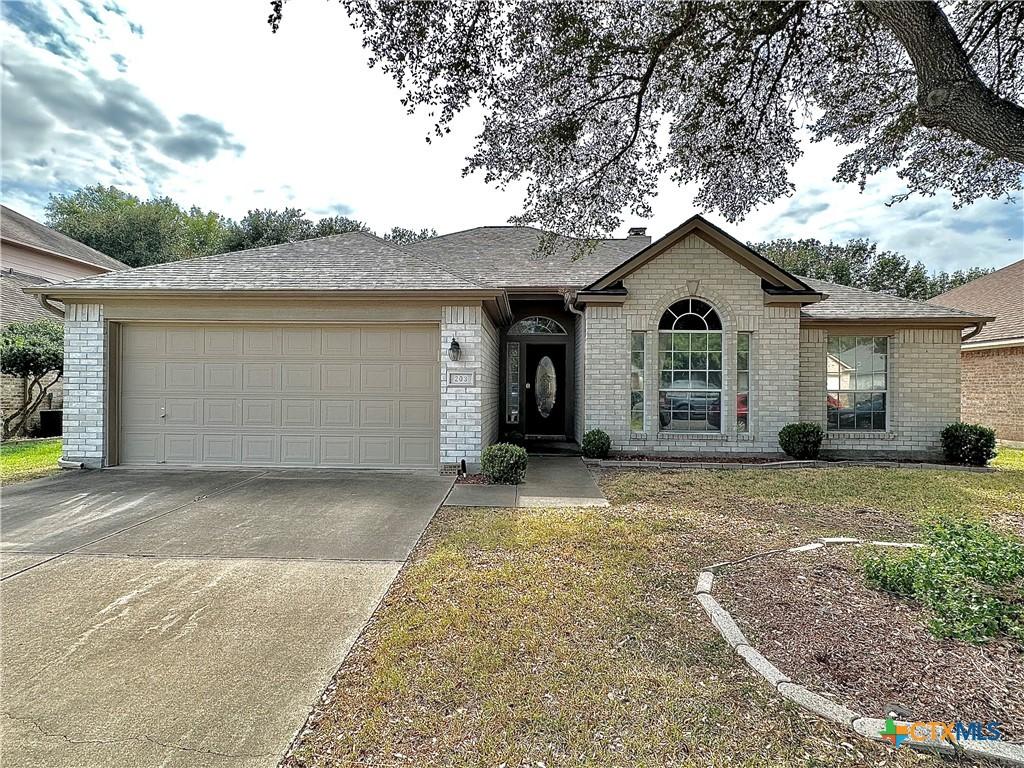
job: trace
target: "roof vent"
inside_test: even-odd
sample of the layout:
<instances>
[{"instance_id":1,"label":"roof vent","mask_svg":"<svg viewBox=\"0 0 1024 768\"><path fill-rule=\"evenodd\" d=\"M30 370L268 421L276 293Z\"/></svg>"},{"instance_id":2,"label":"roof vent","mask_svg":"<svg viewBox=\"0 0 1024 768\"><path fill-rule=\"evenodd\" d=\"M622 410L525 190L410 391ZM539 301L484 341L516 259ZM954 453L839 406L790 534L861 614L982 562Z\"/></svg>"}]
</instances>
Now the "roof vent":
<instances>
[{"instance_id":1,"label":"roof vent","mask_svg":"<svg viewBox=\"0 0 1024 768\"><path fill-rule=\"evenodd\" d=\"M646 227L631 227L628 231L628 237L638 237L646 235Z\"/></svg>"}]
</instances>

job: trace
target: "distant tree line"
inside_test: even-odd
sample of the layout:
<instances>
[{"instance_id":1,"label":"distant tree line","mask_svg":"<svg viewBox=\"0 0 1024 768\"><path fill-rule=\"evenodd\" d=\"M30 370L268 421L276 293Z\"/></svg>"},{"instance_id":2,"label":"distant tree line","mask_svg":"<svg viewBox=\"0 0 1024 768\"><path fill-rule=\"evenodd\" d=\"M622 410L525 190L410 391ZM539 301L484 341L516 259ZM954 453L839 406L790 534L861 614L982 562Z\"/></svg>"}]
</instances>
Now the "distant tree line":
<instances>
[{"instance_id":1,"label":"distant tree line","mask_svg":"<svg viewBox=\"0 0 1024 768\"><path fill-rule=\"evenodd\" d=\"M791 239L786 238L754 244L750 247L793 274L867 290L887 293L909 299L924 300L934 297L986 274L992 270L977 267L948 273L944 271L930 273L921 261L912 262L906 256L893 251L879 250L876 244L864 239L854 239L844 244L824 243L817 239Z\"/></svg>"},{"instance_id":2,"label":"distant tree line","mask_svg":"<svg viewBox=\"0 0 1024 768\"><path fill-rule=\"evenodd\" d=\"M373 232L365 222L339 215L312 220L300 208L268 209L253 209L237 222L213 211L205 211L195 206L186 209L167 196L145 200L112 186L93 185L68 194L51 195L46 210L47 225L133 267L137 267L213 254L254 248L356 231ZM413 230L396 226L382 237L402 245L437 235L433 229Z\"/></svg>"}]
</instances>

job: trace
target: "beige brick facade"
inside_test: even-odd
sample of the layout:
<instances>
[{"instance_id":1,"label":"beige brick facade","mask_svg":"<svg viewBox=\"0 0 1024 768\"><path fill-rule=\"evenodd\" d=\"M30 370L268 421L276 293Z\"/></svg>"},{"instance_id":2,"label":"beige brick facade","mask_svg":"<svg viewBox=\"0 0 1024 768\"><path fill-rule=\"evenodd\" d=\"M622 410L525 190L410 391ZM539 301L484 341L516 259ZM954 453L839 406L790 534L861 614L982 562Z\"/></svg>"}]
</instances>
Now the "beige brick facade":
<instances>
[{"instance_id":1,"label":"beige brick facade","mask_svg":"<svg viewBox=\"0 0 1024 768\"><path fill-rule=\"evenodd\" d=\"M470 306L442 306L441 317L441 384L440 459L443 469L450 470L464 460L470 465L478 465L482 448L497 439L498 415L498 334L493 324L480 305ZM452 338L457 340L461 348L460 361L450 361L447 352ZM452 373L472 373L474 382L469 385L452 383Z\"/></svg>"},{"instance_id":2,"label":"beige brick facade","mask_svg":"<svg viewBox=\"0 0 1024 768\"><path fill-rule=\"evenodd\" d=\"M828 432L822 448L826 453L837 456L883 456L895 453L910 458L937 458L941 455L940 432L946 425L960 419L960 374L959 363L960 331L956 329L898 329L888 332L889 352L887 391L888 405L888 428L883 431L858 431ZM829 331L822 329L804 329L801 334L800 420L815 422L826 428L825 368ZM854 330L833 333L858 333Z\"/></svg>"},{"instance_id":3,"label":"beige brick facade","mask_svg":"<svg viewBox=\"0 0 1024 768\"><path fill-rule=\"evenodd\" d=\"M786 424L805 419L825 425L825 358L828 330L802 327L799 310L795 305L766 305L760 278L694 234L688 236L623 280L629 295L621 307L594 304L587 306L584 357L583 423L578 432L600 427L612 437L613 450L645 454L698 455L704 453L779 454L778 433ZM823 447L834 455L901 455L911 458L934 458L939 452L939 433L945 425L959 418L959 329L901 329L890 332L889 429L879 432L829 432ZM723 324L722 431L698 434L659 431L659 390L658 325L661 315L671 304L685 297L697 297L716 307ZM645 430L639 434L629 430L629 331L645 332ZM745 331L752 334L749 432L736 431L736 337Z\"/></svg>"},{"instance_id":4,"label":"beige brick facade","mask_svg":"<svg viewBox=\"0 0 1024 768\"><path fill-rule=\"evenodd\" d=\"M1008 347L963 351L961 356L962 376L962 418L965 422L982 424L995 429L999 439L1011 441L1024 441L1024 345Z\"/></svg>"},{"instance_id":5,"label":"beige brick facade","mask_svg":"<svg viewBox=\"0 0 1024 768\"><path fill-rule=\"evenodd\" d=\"M64 327L65 335L64 408L63 420L64 428L63 456L67 460L81 463L89 467L101 467L105 459L106 329L102 304L67 304Z\"/></svg>"}]
</instances>

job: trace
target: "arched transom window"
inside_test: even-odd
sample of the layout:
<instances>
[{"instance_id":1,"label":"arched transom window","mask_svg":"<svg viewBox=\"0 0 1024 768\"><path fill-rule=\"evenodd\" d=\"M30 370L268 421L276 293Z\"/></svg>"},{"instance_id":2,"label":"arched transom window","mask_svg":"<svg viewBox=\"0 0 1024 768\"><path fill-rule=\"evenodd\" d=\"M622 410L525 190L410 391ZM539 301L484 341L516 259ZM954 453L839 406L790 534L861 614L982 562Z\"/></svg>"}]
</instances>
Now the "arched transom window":
<instances>
[{"instance_id":1,"label":"arched transom window","mask_svg":"<svg viewBox=\"0 0 1024 768\"><path fill-rule=\"evenodd\" d=\"M723 339L721 319L712 306L700 299L688 298L677 302L667 309L659 321L659 407L660 429L666 431L701 432L721 432L721 417L723 366Z\"/></svg>"},{"instance_id":2,"label":"arched transom window","mask_svg":"<svg viewBox=\"0 0 1024 768\"><path fill-rule=\"evenodd\" d=\"M566 332L562 325L550 318L541 316L532 316L523 319L512 325L508 332L508 335L565 335Z\"/></svg>"}]
</instances>

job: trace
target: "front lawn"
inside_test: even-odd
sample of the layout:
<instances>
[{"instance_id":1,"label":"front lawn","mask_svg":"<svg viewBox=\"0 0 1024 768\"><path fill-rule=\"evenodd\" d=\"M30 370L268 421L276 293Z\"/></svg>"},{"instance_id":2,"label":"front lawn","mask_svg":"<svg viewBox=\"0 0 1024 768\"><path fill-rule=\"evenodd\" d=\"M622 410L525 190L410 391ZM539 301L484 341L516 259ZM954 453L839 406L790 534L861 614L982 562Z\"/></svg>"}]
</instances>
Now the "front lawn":
<instances>
[{"instance_id":1,"label":"front lawn","mask_svg":"<svg viewBox=\"0 0 1024 768\"><path fill-rule=\"evenodd\" d=\"M57 460L61 457L62 440L58 439L13 441L0 444L0 480L4 484L8 484L41 477L58 471Z\"/></svg>"},{"instance_id":2,"label":"front lawn","mask_svg":"<svg viewBox=\"0 0 1024 768\"><path fill-rule=\"evenodd\" d=\"M341 669L333 687L285 763L294 766L591 766L939 765L927 757L868 744L844 730L798 712L755 677L726 646L691 596L698 567L831 534L900 539L917 538L914 523L942 511L985 519L1006 530L1024 530L1024 471L1006 468L995 473L849 468L793 471L607 472L599 478L612 507L565 510L443 509Z\"/></svg>"}]
</instances>

